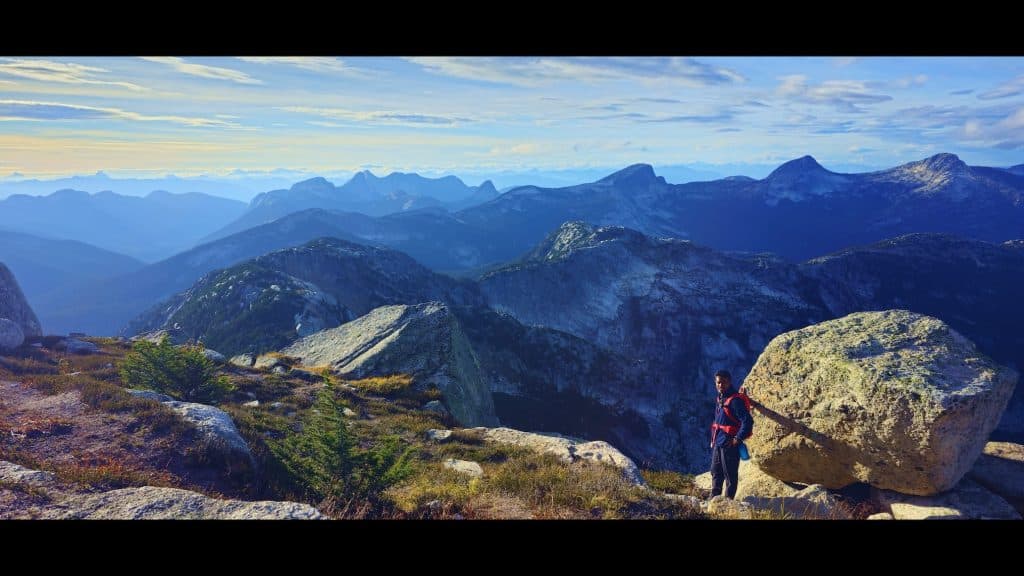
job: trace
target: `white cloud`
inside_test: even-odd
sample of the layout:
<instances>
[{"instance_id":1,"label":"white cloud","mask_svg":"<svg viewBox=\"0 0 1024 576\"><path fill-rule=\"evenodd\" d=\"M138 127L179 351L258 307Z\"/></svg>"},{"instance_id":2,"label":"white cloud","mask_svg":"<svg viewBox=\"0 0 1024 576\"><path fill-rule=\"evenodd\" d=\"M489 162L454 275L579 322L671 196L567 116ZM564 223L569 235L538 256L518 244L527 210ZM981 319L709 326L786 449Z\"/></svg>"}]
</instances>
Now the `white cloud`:
<instances>
[{"instance_id":1,"label":"white cloud","mask_svg":"<svg viewBox=\"0 0 1024 576\"><path fill-rule=\"evenodd\" d=\"M781 81L776 90L777 95L786 97L803 94L807 88L807 77L803 75L790 75L779 78Z\"/></svg>"},{"instance_id":2,"label":"white cloud","mask_svg":"<svg viewBox=\"0 0 1024 576\"><path fill-rule=\"evenodd\" d=\"M672 81L695 87L742 82L746 80L742 75L731 70L706 64L691 58L675 57L642 58L636 57L614 58L580 57L569 58L479 57L415 57L407 59L434 73L461 78L499 83L530 86L557 81L585 81L589 82L623 80L649 80Z\"/></svg>"},{"instance_id":3,"label":"white cloud","mask_svg":"<svg viewBox=\"0 0 1024 576\"><path fill-rule=\"evenodd\" d=\"M1004 83L991 90L980 93L977 97L982 100L997 99L1005 98L1019 95L1024 93L1024 74Z\"/></svg>"},{"instance_id":4,"label":"white cloud","mask_svg":"<svg viewBox=\"0 0 1024 576\"><path fill-rule=\"evenodd\" d=\"M308 71L324 73L337 73L360 76L365 75L365 71L350 66L340 59L331 57L238 57L239 60L250 63L266 65L284 65L296 67Z\"/></svg>"},{"instance_id":5,"label":"white cloud","mask_svg":"<svg viewBox=\"0 0 1024 576\"><path fill-rule=\"evenodd\" d=\"M227 68L187 62L183 59L178 57L143 57L144 60L169 66L182 73L199 77L230 81L243 84L262 84L263 82L237 70Z\"/></svg>"},{"instance_id":6,"label":"white cloud","mask_svg":"<svg viewBox=\"0 0 1024 576\"><path fill-rule=\"evenodd\" d=\"M986 122L980 119L974 118L965 121L959 132L959 136L967 141L983 145L1006 149L1024 148L1024 106L1000 118L994 122Z\"/></svg>"},{"instance_id":7,"label":"white cloud","mask_svg":"<svg viewBox=\"0 0 1024 576\"><path fill-rule=\"evenodd\" d=\"M509 146L496 146L491 148L487 155L501 157L518 155L519 156L532 155L538 153L542 147L537 143L520 143Z\"/></svg>"},{"instance_id":8,"label":"white cloud","mask_svg":"<svg viewBox=\"0 0 1024 576\"><path fill-rule=\"evenodd\" d=\"M444 127L455 126L462 123L474 122L475 120L466 116L458 116L432 113L428 114L402 111L360 111L338 108L327 108L296 106L279 108L286 111L319 116L336 120L343 120L351 122L415 126L435 126ZM340 127L340 124L315 121L310 122L314 124L325 126Z\"/></svg>"},{"instance_id":9,"label":"white cloud","mask_svg":"<svg viewBox=\"0 0 1024 576\"><path fill-rule=\"evenodd\" d=\"M891 96L875 92L866 82L847 80L828 80L816 85L808 83L806 75L791 75L779 77L780 83L776 90L777 95L786 98L814 104L830 105L841 111L848 112L864 112L862 106L893 100Z\"/></svg>"},{"instance_id":10,"label":"white cloud","mask_svg":"<svg viewBox=\"0 0 1024 576\"><path fill-rule=\"evenodd\" d=\"M0 74L42 82L53 82L71 84L86 84L120 86L135 91L143 91L147 89L139 85L127 82L102 80L97 78L96 74L109 72L106 69L74 63L31 59L0 58Z\"/></svg>"},{"instance_id":11,"label":"white cloud","mask_svg":"<svg viewBox=\"0 0 1024 576\"><path fill-rule=\"evenodd\" d=\"M11 100L0 100L0 120L15 121L91 120L112 118L145 122L159 121L199 127L233 127L231 123L211 119L170 115L162 115L150 116L115 108L100 107L77 105L54 102Z\"/></svg>"},{"instance_id":12,"label":"white cloud","mask_svg":"<svg viewBox=\"0 0 1024 576\"><path fill-rule=\"evenodd\" d=\"M927 82L928 76L924 74L920 74L913 76L909 76L897 79L892 82L892 85L901 88L908 88L914 86L922 86Z\"/></svg>"},{"instance_id":13,"label":"white cloud","mask_svg":"<svg viewBox=\"0 0 1024 576\"><path fill-rule=\"evenodd\" d=\"M1009 130L1013 130L1024 129L1024 108L1020 108L1014 113L1008 116L997 124L1000 127Z\"/></svg>"}]
</instances>

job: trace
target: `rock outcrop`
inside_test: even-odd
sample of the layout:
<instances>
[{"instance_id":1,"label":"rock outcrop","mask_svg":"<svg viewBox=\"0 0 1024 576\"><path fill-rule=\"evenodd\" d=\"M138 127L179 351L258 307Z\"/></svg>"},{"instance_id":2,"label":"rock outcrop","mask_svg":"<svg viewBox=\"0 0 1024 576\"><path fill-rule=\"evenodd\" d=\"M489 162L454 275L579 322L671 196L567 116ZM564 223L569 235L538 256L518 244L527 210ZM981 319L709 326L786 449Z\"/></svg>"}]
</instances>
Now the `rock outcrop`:
<instances>
[{"instance_id":1,"label":"rock outcrop","mask_svg":"<svg viewBox=\"0 0 1024 576\"><path fill-rule=\"evenodd\" d=\"M375 309L368 314L338 327L311 335L282 350L283 354L298 358L304 366L330 366L335 373L348 378L359 378L397 374L408 374L414 377L415 385L423 388L434 386L440 390L451 413L461 424L471 426L497 424L492 398L476 357L458 322L445 305L437 301L413 306L387 306Z\"/></svg>"},{"instance_id":2,"label":"rock outcrop","mask_svg":"<svg viewBox=\"0 0 1024 576\"><path fill-rule=\"evenodd\" d=\"M983 453L969 473L968 477L1006 500L1020 512L1024 511L1024 445L1003 442L989 442L985 447Z\"/></svg>"},{"instance_id":3,"label":"rock outcrop","mask_svg":"<svg viewBox=\"0 0 1024 576\"><path fill-rule=\"evenodd\" d=\"M0 352L12 350L19 347L23 344L25 337L24 333L20 326L13 321L6 318L0 318Z\"/></svg>"},{"instance_id":4,"label":"rock outcrop","mask_svg":"<svg viewBox=\"0 0 1024 576\"><path fill-rule=\"evenodd\" d=\"M789 519L849 519L850 516L831 493L819 484L813 484L791 495L767 497L747 496L741 500L756 509L769 511L779 517Z\"/></svg>"},{"instance_id":5,"label":"rock outcrop","mask_svg":"<svg viewBox=\"0 0 1024 576\"><path fill-rule=\"evenodd\" d=\"M541 453L553 454L568 463L581 459L605 463L621 469L625 478L636 485L645 485L636 464L613 446L603 441L585 441L566 437L555 434L543 434L526 432L504 427L494 428L479 427L474 429L485 441L523 447Z\"/></svg>"},{"instance_id":6,"label":"rock outcrop","mask_svg":"<svg viewBox=\"0 0 1024 576\"><path fill-rule=\"evenodd\" d=\"M42 332L39 320L29 305L23 294L19 285L11 271L2 263L0 263L0 319L5 318L17 324L25 337L41 336Z\"/></svg>"},{"instance_id":7,"label":"rock outcrop","mask_svg":"<svg viewBox=\"0 0 1024 576\"><path fill-rule=\"evenodd\" d=\"M323 515L312 506L294 502L262 501L216 500L188 490L147 486L138 488L127 488L100 493L76 496L63 501L51 511L43 514L43 518L62 519L112 519L125 520L148 519L212 519L249 520L305 520L322 519Z\"/></svg>"},{"instance_id":8,"label":"rock outcrop","mask_svg":"<svg viewBox=\"0 0 1024 576\"><path fill-rule=\"evenodd\" d=\"M48 519L97 519L120 520L151 519L227 519L242 520L285 519L323 519L323 515L311 506L295 502L218 500L188 490L151 486L127 488L97 493L77 493L59 485L52 474L29 469L6 461L0 461L0 481L15 488L21 486L46 493L46 499L27 516ZM6 488L0 485L0 493Z\"/></svg>"},{"instance_id":9,"label":"rock outcrop","mask_svg":"<svg viewBox=\"0 0 1024 576\"><path fill-rule=\"evenodd\" d=\"M954 489L932 496L911 496L891 491L880 491L878 500L890 507L893 517L897 520L945 519L1021 519L1021 515L1005 500L972 480L964 479Z\"/></svg>"},{"instance_id":10,"label":"rock outcrop","mask_svg":"<svg viewBox=\"0 0 1024 576\"><path fill-rule=\"evenodd\" d=\"M176 401L165 395L145 390L128 390L129 394L161 402L176 412L184 419L194 425L203 437L203 440L225 457L225 463L234 470L251 470L254 464L253 456L249 447L238 431L229 415L218 408L203 404Z\"/></svg>"},{"instance_id":11,"label":"rock outcrop","mask_svg":"<svg viewBox=\"0 0 1024 576\"><path fill-rule=\"evenodd\" d=\"M69 337L60 341L56 346L56 349L72 354L86 355L100 353L100 348L92 342Z\"/></svg>"},{"instance_id":12,"label":"rock outcrop","mask_svg":"<svg viewBox=\"0 0 1024 576\"><path fill-rule=\"evenodd\" d=\"M973 343L935 318L900 310L854 314L780 335L769 343L745 381L748 392L763 406L749 444L759 466L770 475L786 481L821 484L837 489L857 481L908 494L929 495L951 489L973 465L1011 396L1018 375L1013 370L999 366L977 351Z\"/></svg>"}]
</instances>

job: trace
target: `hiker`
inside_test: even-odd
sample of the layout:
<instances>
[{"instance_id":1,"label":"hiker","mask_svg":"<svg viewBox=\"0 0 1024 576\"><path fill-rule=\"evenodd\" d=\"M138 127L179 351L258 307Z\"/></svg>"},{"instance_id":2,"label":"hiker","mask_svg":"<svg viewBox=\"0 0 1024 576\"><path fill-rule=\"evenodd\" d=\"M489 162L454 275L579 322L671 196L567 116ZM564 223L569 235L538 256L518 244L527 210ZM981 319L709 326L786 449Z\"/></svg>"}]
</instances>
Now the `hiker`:
<instances>
[{"instance_id":1,"label":"hiker","mask_svg":"<svg viewBox=\"0 0 1024 576\"><path fill-rule=\"evenodd\" d=\"M728 481L727 498L734 499L738 487L739 447L743 440L749 437L752 432L753 421L745 399L732 388L732 380L730 372L726 370L719 370L715 375L715 383L718 393L711 440L712 458L711 463L712 485L710 498L722 493L723 481Z\"/></svg>"}]
</instances>

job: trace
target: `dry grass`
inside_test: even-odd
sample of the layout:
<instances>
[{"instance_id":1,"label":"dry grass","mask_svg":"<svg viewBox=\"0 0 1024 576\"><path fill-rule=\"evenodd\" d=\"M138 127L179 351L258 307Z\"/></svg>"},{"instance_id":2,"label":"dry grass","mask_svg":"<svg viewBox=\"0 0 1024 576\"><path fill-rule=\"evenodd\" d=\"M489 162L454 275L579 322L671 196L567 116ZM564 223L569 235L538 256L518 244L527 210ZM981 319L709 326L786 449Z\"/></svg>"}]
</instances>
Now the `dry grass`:
<instances>
[{"instance_id":1,"label":"dry grass","mask_svg":"<svg viewBox=\"0 0 1024 576\"><path fill-rule=\"evenodd\" d=\"M70 433L74 427L74 423L69 419L57 416L27 420L13 425L0 425L0 430L8 433L15 437L28 438L34 438L40 436L52 436Z\"/></svg>"},{"instance_id":2,"label":"dry grass","mask_svg":"<svg viewBox=\"0 0 1024 576\"><path fill-rule=\"evenodd\" d=\"M442 467L439 462L434 462L425 473L419 474L411 481L402 484L389 490L386 494L401 511L411 514L428 509L431 502L437 501L441 504L463 506L471 497L481 493L481 482L477 479L471 479L464 474Z\"/></svg>"},{"instance_id":3,"label":"dry grass","mask_svg":"<svg viewBox=\"0 0 1024 576\"><path fill-rule=\"evenodd\" d=\"M36 503L46 503L50 502L52 498L47 490L29 483L12 481L0 479L0 490L8 490L20 493L28 497Z\"/></svg>"},{"instance_id":4,"label":"dry grass","mask_svg":"<svg viewBox=\"0 0 1024 576\"><path fill-rule=\"evenodd\" d=\"M361 391L383 396L388 396L409 390L412 386L413 382L412 376L404 374L396 374L387 376L364 378L365 379L347 381L347 383Z\"/></svg>"},{"instance_id":5,"label":"dry grass","mask_svg":"<svg viewBox=\"0 0 1024 576\"><path fill-rule=\"evenodd\" d=\"M33 349L24 356L14 356L0 355L0 377L7 379L16 379L21 376L29 374L58 374L58 368L55 361L51 361L45 354Z\"/></svg>"},{"instance_id":6,"label":"dry grass","mask_svg":"<svg viewBox=\"0 0 1024 576\"><path fill-rule=\"evenodd\" d=\"M24 380L25 383L45 394L50 395L73 391L79 391L82 402L94 410L109 413L131 413L135 421L129 428L129 432L144 427L153 432L181 435L194 428L172 410L155 401L134 396L128 393L120 386L96 379L90 374L77 374L75 375L51 375L33 376Z\"/></svg>"},{"instance_id":7,"label":"dry grass","mask_svg":"<svg viewBox=\"0 0 1024 576\"><path fill-rule=\"evenodd\" d=\"M674 471L666 470L641 470L641 474L644 480L651 488L665 493L687 495L701 498L704 496L701 490L694 485L694 479L693 475L685 475Z\"/></svg>"},{"instance_id":8,"label":"dry grass","mask_svg":"<svg viewBox=\"0 0 1024 576\"><path fill-rule=\"evenodd\" d=\"M170 487L180 487L178 481L169 473L165 471L140 469L106 457L98 457L69 464L57 464L50 469L60 481L87 487L109 490L130 487L147 486Z\"/></svg>"},{"instance_id":9,"label":"dry grass","mask_svg":"<svg viewBox=\"0 0 1024 576\"><path fill-rule=\"evenodd\" d=\"M404 436L420 436L429 429L446 428L446 420L435 412L411 412L399 412L394 414L379 425L384 432Z\"/></svg>"}]
</instances>

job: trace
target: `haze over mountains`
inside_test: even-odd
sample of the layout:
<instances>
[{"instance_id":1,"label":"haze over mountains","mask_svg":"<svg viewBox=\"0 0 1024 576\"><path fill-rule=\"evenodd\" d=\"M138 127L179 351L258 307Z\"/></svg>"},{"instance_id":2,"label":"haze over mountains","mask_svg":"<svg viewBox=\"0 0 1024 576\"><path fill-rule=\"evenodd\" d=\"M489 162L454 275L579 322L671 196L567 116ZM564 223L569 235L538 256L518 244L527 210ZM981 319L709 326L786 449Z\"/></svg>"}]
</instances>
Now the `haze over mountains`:
<instances>
[{"instance_id":1,"label":"haze over mountains","mask_svg":"<svg viewBox=\"0 0 1024 576\"><path fill-rule=\"evenodd\" d=\"M89 193L65 188L45 196L14 195L0 201L0 228L45 237L76 240L145 261L155 261L189 248L199 239L239 215L246 208L242 202L198 193L173 194L165 191L152 191L144 197L126 196L110 192Z\"/></svg>"},{"instance_id":2,"label":"haze over mountains","mask_svg":"<svg viewBox=\"0 0 1024 576\"><path fill-rule=\"evenodd\" d=\"M58 240L0 230L0 261L7 265L17 278L32 309L47 308L48 293L89 281L97 281L130 273L143 267L144 263L136 259L73 240Z\"/></svg>"},{"instance_id":3,"label":"haze over mountains","mask_svg":"<svg viewBox=\"0 0 1024 576\"><path fill-rule=\"evenodd\" d=\"M397 173L381 179L366 173L337 188L324 179L315 179L260 196L239 220L214 233L214 237L282 212L286 217L224 237L121 278L64 287L36 307L45 325L60 329L112 334L145 308L185 288L205 273L273 250L298 245L324 235L401 250L429 268L466 275L521 257L565 222L579 220L599 225L622 225L650 235L690 239L716 249L756 252L770 251L793 262L849 247L915 232L944 232L997 242L1024 237L1024 178L1007 169L969 167L951 154L942 154L888 170L862 174L839 174L826 170L809 156L783 164L764 179L735 178L678 185L669 184L648 165L633 165L594 182L562 188L518 187L483 203L452 212L438 205L375 217L321 208L360 202L377 205L394 204L398 186L452 202L463 194L492 195L485 185L472 189L455 178L431 179Z\"/></svg>"},{"instance_id":4,"label":"haze over mountains","mask_svg":"<svg viewBox=\"0 0 1024 576\"><path fill-rule=\"evenodd\" d=\"M71 189L95 193L109 191L128 196L144 196L155 190L164 190L175 194L202 193L247 202L255 195L266 190L288 186L297 180L303 178L303 173L290 170L275 170L270 172L256 173L237 170L230 175L221 177L180 177L173 175L157 178L115 178L101 171L94 174L51 179L32 179L10 176L0 180L0 199L16 194L21 194L37 196L50 194L56 190Z\"/></svg>"},{"instance_id":5,"label":"haze over mountains","mask_svg":"<svg viewBox=\"0 0 1024 576\"><path fill-rule=\"evenodd\" d=\"M355 212L375 216L426 208L447 208L456 209L490 200L498 196L498 192L489 180L476 187L468 187L458 177L451 176L435 179L425 178L416 174L392 173L381 179L367 170L358 173L343 185L337 187L325 179L319 177L299 182L288 189L275 190L258 195L250 203L248 211L239 219L208 237L207 240L214 240L254 226L271 222L281 217L304 209L317 208Z\"/></svg>"}]
</instances>

